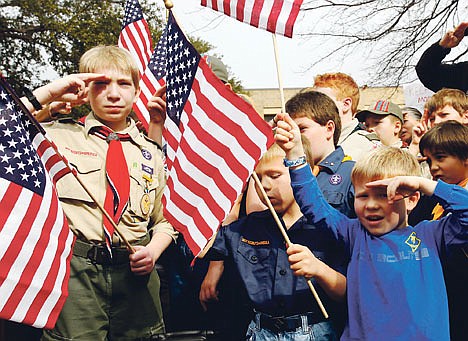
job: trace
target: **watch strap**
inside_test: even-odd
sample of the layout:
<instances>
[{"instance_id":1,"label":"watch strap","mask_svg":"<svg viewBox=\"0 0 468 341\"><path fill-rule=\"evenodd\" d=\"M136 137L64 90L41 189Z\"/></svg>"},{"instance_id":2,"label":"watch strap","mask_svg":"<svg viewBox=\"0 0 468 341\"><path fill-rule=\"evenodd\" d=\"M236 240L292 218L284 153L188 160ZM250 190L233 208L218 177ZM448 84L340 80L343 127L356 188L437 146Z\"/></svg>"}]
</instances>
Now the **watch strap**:
<instances>
[{"instance_id":1,"label":"watch strap","mask_svg":"<svg viewBox=\"0 0 468 341\"><path fill-rule=\"evenodd\" d=\"M25 87L24 89L23 87L23 92L26 97L28 100L33 106L36 111L43 109L43 107L31 90Z\"/></svg>"},{"instance_id":2,"label":"watch strap","mask_svg":"<svg viewBox=\"0 0 468 341\"><path fill-rule=\"evenodd\" d=\"M283 163L285 167L296 167L307 163L306 157L304 156L302 156L297 159L294 160L290 160L286 158L283 159Z\"/></svg>"}]
</instances>

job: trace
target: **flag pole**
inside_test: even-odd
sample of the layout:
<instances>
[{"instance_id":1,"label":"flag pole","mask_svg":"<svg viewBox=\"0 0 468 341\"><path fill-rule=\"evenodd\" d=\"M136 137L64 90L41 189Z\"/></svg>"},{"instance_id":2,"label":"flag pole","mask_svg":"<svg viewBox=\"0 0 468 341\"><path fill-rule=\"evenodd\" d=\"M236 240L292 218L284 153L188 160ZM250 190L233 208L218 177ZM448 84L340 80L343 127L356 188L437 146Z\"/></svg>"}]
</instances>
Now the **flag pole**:
<instances>
[{"instance_id":1,"label":"flag pole","mask_svg":"<svg viewBox=\"0 0 468 341\"><path fill-rule=\"evenodd\" d=\"M279 89L280 93L281 103L281 109L284 114L286 112L285 105L285 100L283 86L281 74L281 70L280 66L278 49L276 35L272 32L272 36L274 51L276 66L278 82Z\"/></svg>"},{"instance_id":2,"label":"flag pole","mask_svg":"<svg viewBox=\"0 0 468 341\"><path fill-rule=\"evenodd\" d=\"M21 110L27 115L29 119L49 143L51 145L55 152L64 163L85 191L90 197L105 216L111 223L117 233L131 253L135 253L135 249L133 247L124 236L119 229L117 225L107 212L85 185L78 176L76 172L71 167L68 162L58 150L55 144L50 141L47 137L44 129L37 121L14 91L10 87L8 83L4 79L2 75L0 78L2 84L7 91L10 95L20 107Z\"/></svg>"},{"instance_id":3,"label":"flag pole","mask_svg":"<svg viewBox=\"0 0 468 341\"><path fill-rule=\"evenodd\" d=\"M255 171L251 174L257 186L260 190L265 201L269 209L272 214L275 221L280 231L288 246L292 244L283 226L266 193ZM313 284L310 279L306 279L309 287L322 313L327 320L329 316Z\"/></svg>"}]
</instances>

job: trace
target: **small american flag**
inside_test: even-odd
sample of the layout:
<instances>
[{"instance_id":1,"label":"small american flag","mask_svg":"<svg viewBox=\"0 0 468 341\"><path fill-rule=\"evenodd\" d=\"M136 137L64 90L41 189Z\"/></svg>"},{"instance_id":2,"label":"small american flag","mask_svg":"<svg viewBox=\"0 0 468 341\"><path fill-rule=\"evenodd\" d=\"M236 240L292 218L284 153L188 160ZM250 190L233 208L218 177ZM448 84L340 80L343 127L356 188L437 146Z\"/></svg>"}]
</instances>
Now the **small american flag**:
<instances>
[{"instance_id":1,"label":"small american flag","mask_svg":"<svg viewBox=\"0 0 468 341\"><path fill-rule=\"evenodd\" d=\"M268 31L289 37L292 37L293 31L293 27L299 13L303 0L201 0L201 5L223 13L240 21Z\"/></svg>"},{"instance_id":2,"label":"small american flag","mask_svg":"<svg viewBox=\"0 0 468 341\"><path fill-rule=\"evenodd\" d=\"M197 256L222 222L240 193L261 156L273 142L271 127L260 117L253 107L225 86L213 73L204 60L186 38L171 13L167 24L165 36L167 40L167 71L166 75L167 89L167 117L165 124L164 137L167 143L166 163L168 171L168 179L163 198L165 216L177 230L181 232L193 253Z\"/></svg>"},{"instance_id":3,"label":"small american flag","mask_svg":"<svg viewBox=\"0 0 468 341\"><path fill-rule=\"evenodd\" d=\"M137 102L133 105L133 109L139 119L147 129L148 128L149 114L146 105L153 94L160 85L152 79L151 72L146 72L149 61L152 54L152 46L153 44L148 24L144 18L141 7L138 0L127 0L125 4L124 14L124 18L120 35L119 34L118 46L127 50L132 54L138 65L141 79L140 84L141 92Z\"/></svg>"},{"instance_id":4,"label":"small american flag","mask_svg":"<svg viewBox=\"0 0 468 341\"><path fill-rule=\"evenodd\" d=\"M40 328L53 328L68 294L69 263L74 238L60 205L51 178L55 181L71 171L60 157L56 154L52 145L41 132L41 128L32 123L31 119L20 109L12 96L16 96L4 79L0 78L0 203L0 318L27 324Z\"/></svg>"}]
</instances>

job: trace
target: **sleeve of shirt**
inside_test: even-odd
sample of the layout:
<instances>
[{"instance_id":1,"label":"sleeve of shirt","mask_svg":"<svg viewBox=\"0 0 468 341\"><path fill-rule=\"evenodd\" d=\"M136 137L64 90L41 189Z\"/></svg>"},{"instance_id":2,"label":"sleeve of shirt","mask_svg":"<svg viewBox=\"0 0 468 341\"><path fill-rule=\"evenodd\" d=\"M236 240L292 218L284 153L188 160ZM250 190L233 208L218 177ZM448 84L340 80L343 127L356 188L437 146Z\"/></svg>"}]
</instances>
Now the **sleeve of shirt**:
<instances>
[{"instance_id":1,"label":"sleeve of shirt","mask_svg":"<svg viewBox=\"0 0 468 341\"><path fill-rule=\"evenodd\" d=\"M440 225L442 229L444 240L446 245L466 245L468 241L468 192L465 188L455 185L448 184L439 180L433 195L438 198L439 202L447 213L451 213L440 220Z\"/></svg>"},{"instance_id":2,"label":"sleeve of shirt","mask_svg":"<svg viewBox=\"0 0 468 341\"><path fill-rule=\"evenodd\" d=\"M230 225L226 225L221 227L220 228L216 235L215 240L212 246L208 252L206 256L210 261L214 261L225 260L229 255L228 239L227 232Z\"/></svg>"},{"instance_id":3,"label":"sleeve of shirt","mask_svg":"<svg viewBox=\"0 0 468 341\"><path fill-rule=\"evenodd\" d=\"M416 66L416 70L418 77L424 86L435 92L436 92L444 87L455 88L461 89L463 73L461 64L443 64L442 61L449 53L452 49L441 47L438 42L430 46L422 55Z\"/></svg>"},{"instance_id":4,"label":"sleeve of shirt","mask_svg":"<svg viewBox=\"0 0 468 341\"><path fill-rule=\"evenodd\" d=\"M330 229L338 240L344 239L345 244L349 244L349 232L352 231L351 225L353 220L338 211L328 204L323 195L317 183L316 179L312 174L310 167L302 167L302 168L290 170L291 182L295 199L303 213L310 223Z\"/></svg>"}]
</instances>

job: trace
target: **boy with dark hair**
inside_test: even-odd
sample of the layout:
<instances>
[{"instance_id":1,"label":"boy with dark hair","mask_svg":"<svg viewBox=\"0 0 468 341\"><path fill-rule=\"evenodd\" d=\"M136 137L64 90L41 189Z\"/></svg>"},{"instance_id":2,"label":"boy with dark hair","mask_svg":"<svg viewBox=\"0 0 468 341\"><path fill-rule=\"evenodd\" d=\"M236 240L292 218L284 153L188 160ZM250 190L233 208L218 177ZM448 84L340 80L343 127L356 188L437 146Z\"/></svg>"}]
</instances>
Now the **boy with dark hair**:
<instances>
[{"instance_id":1,"label":"boy with dark hair","mask_svg":"<svg viewBox=\"0 0 468 341\"><path fill-rule=\"evenodd\" d=\"M347 270L347 298L349 319L341 340L449 340L447 297L441 263L445 258L446 249L456 245L465 245L468 241L468 191L458 186L435 181L420 177L420 168L416 159L409 153L399 148L382 147L358 162L353 169L352 178L356 193L355 206L358 219L350 219L334 209L324 200L315 178L307 167L301 165L290 170L291 182L296 200L308 221L332 232L336 240L343 243L345 251L351 255ZM300 140L300 130L287 113L276 116L278 123L275 139L286 152L286 158L293 162L304 154ZM413 227L407 225L408 213L418 203L419 191L438 198L449 215L438 221L424 221ZM319 272L312 255L305 255L299 259L289 258L292 264L302 275L313 276Z\"/></svg>"},{"instance_id":2,"label":"boy with dark hair","mask_svg":"<svg viewBox=\"0 0 468 341\"><path fill-rule=\"evenodd\" d=\"M425 106L425 117L428 122L428 127L431 128L442 122L450 120L455 120L463 124L468 124L468 97L462 90L445 88L440 90L430 97Z\"/></svg>"},{"instance_id":3,"label":"boy with dark hair","mask_svg":"<svg viewBox=\"0 0 468 341\"><path fill-rule=\"evenodd\" d=\"M450 184L455 184L468 189L468 127L456 121L450 120L441 123L432 128L422 137L420 144L421 152L427 159L433 179L437 180L441 180ZM444 265L444 272L448 294L451 340L464 340L468 332L468 325L466 324L464 311L468 305L468 296L464 290L468 282L468 247L455 247L448 250L447 256L447 260ZM432 211L434 221L440 219L447 214L441 204L437 204Z\"/></svg>"},{"instance_id":4,"label":"boy with dark hair","mask_svg":"<svg viewBox=\"0 0 468 341\"><path fill-rule=\"evenodd\" d=\"M314 168L319 186L328 203L348 216L354 217L353 200L354 202L354 192L350 178L351 171L355 163L351 158L346 155L338 143L341 132L341 121L338 109L332 99L328 96L320 92L314 91L308 91L297 94L286 102L286 110L292 117L299 127L301 134L309 141L313 158Z\"/></svg>"}]
</instances>

